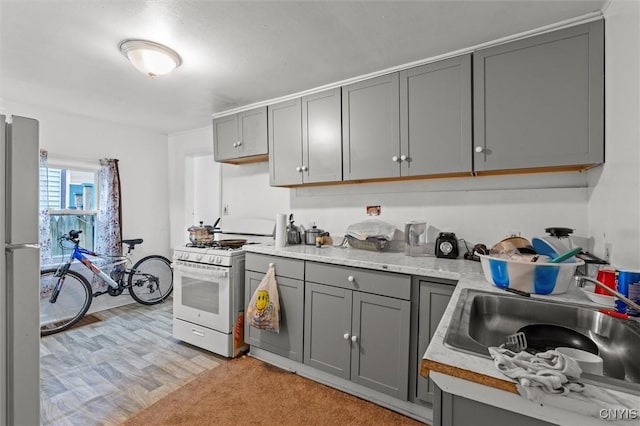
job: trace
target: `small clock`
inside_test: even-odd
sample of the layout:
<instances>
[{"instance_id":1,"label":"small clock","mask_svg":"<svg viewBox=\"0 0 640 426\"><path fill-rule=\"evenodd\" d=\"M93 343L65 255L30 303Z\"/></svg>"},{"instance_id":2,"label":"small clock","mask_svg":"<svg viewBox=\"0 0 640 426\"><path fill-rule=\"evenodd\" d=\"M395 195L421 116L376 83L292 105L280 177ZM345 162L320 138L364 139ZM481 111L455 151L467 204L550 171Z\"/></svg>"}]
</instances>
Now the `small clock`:
<instances>
[{"instance_id":1,"label":"small clock","mask_svg":"<svg viewBox=\"0 0 640 426\"><path fill-rule=\"evenodd\" d=\"M458 248L457 238L455 233L445 232L441 232L436 240L435 249L435 253L437 258L457 258L459 253Z\"/></svg>"}]
</instances>

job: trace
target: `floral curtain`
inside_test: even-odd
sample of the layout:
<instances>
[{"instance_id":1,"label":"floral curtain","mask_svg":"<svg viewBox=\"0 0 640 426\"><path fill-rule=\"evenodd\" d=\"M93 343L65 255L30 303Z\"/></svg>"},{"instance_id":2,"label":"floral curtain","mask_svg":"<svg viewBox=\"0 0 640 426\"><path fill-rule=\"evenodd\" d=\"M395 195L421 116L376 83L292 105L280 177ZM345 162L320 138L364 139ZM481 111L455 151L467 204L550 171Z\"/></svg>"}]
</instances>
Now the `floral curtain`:
<instances>
[{"instance_id":1,"label":"floral curtain","mask_svg":"<svg viewBox=\"0 0 640 426\"><path fill-rule=\"evenodd\" d=\"M100 162L101 167L98 173L99 197L99 211L96 229L96 252L108 256L122 256L121 205L121 190L118 165L118 159L101 159Z\"/></svg>"},{"instance_id":2,"label":"floral curtain","mask_svg":"<svg viewBox=\"0 0 640 426\"><path fill-rule=\"evenodd\" d=\"M40 265L48 265L52 264L51 237L50 220L48 206L49 195L48 192L49 188L48 181L48 151L41 149L40 154L39 174L40 178L40 187L44 189L44 195L41 190L40 197L39 232L40 256ZM43 204L43 198L45 201Z\"/></svg>"}]
</instances>

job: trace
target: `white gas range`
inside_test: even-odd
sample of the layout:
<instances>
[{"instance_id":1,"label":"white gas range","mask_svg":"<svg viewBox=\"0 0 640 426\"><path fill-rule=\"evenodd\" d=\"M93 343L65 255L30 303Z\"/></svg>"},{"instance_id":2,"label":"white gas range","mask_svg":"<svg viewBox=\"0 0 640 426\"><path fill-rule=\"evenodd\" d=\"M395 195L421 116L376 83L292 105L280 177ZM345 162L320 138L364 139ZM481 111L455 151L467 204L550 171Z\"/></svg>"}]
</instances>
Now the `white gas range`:
<instances>
[{"instance_id":1,"label":"white gas range","mask_svg":"<svg viewBox=\"0 0 640 426\"><path fill-rule=\"evenodd\" d=\"M234 244L236 239L247 239L246 244L273 241L273 221L266 221L259 229L244 226L252 232L244 233L235 231L231 234L222 232L217 240L208 245L188 245L175 248L173 258L174 275L173 318L173 336L186 342L226 357L234 357L249 347L244 342L244 293L245 253L240 244Z\"/></svg>"}]
</instances>

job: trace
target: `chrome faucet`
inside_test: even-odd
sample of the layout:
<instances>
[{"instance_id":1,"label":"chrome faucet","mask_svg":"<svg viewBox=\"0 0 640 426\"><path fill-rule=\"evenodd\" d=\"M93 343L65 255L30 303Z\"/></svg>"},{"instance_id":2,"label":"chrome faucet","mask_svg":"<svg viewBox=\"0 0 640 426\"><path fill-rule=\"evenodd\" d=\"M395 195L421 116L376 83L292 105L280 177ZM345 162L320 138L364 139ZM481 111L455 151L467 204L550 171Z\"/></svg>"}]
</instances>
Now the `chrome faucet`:
<instances>
[{"instance_id":1,"label":"chrome faucet","mask_svg":"<svg viewBox=\"0 0 640 426\"><path fill-rule=\"evenodd\" d=\"M617 298L628 306L637 311L640 312L640 306L620 293L615 290L608 287L606 285L595 279L587 276L579 276L577 275L573 278L576 282L576 286L581 288L584 287L584 281L592 282L596 285L600 287L609 293L613 296Z\"/></svg>"}]
</instances>

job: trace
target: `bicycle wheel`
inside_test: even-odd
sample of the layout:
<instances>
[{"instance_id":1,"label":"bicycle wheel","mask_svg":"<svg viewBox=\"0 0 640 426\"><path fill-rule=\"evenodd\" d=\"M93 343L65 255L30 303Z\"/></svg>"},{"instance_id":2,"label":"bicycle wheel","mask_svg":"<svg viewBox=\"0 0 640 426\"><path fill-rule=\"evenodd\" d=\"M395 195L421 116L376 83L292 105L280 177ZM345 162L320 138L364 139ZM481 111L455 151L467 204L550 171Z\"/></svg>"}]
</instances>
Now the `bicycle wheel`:
<instances>
[{"instance_id":1,"label":"bicycle wheel","mask_svg":"<svg viewBox=\"0 0 640 426\"><path fill-rule=\"evenodd\" d=\"M171 294L173 287L173 272L171 267L171 263L167 258L157 255L150 255L137 262L129 272L128 282L130 295L139 303L146 305L151 305L159 303L165 300Z\"/></svg>"},{"instance_id":2,"label":"bicycle wheel","mask_svg":"<svg viewBox=\"0 0 640 426\"><path fill-rule=\"evenodd\" d=\"M68 329L78 322L86 313L92 303L92 290L91 286L85 277L75 271L67 271L62 279L62 283L56 296L52 297L60 277L55 276L57 269L50 269L40 272L40 336L47 336Z\"/></svg>"}]
</instances>

